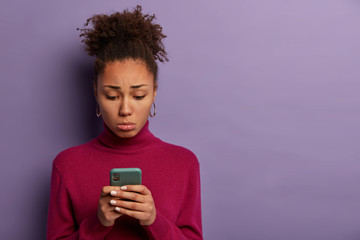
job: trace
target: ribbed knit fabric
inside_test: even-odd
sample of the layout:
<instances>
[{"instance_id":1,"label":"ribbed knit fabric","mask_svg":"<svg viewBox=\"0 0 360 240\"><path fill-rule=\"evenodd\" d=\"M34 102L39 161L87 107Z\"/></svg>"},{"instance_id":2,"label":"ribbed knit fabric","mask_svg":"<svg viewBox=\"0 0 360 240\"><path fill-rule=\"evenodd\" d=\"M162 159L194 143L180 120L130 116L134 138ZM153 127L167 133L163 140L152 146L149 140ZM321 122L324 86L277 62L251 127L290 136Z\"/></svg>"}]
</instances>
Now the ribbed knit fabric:
<instances>
[{"instance_id":1,"label":"ribbed knit fabric","mask_svg":"<svg viewBox=\"0 0 360 240\"><path fill-rule=\"evenodd\" d=\"M67 149L59 154L53 162L47 232L47 239L87 239L91 240L104 239L202 239L200 188L199 166L196 156L190 151L185 148L166 143L157 138L148 130L148 121L141 131L133 138L119 138L105 126L103 132L96 138L85 144ZM112 168L126 168L128 167L139 167L142 171L142 183L151 191L157 212L156 220L152 225L145 227L141 226L137 220L124 215L117 219L112 227L104 227L99 221L97 215L98 203L102 186L109 186L109 173Z\"/></svg>"}]
</instances>

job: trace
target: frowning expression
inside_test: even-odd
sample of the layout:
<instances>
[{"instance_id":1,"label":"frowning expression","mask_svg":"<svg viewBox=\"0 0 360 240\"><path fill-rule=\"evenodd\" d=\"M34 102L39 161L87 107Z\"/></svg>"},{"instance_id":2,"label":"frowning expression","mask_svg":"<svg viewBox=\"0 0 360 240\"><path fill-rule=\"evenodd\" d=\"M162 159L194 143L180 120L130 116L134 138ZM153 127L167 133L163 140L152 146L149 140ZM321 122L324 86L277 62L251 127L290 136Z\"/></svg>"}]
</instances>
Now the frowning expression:
<instances>
[{"instance_id":1,"label":"frowning expression","mask_svg":"<svg viewBox=\"0 0 360 240\"><path fill-rule=\"evenodd\" d=\"M95 95L100 107L101 114L105 123L110 129L114 133L118 136L124 138L134 137L144 126L148 118L152 104L155 100L156 92L156 87L154 83L154 76L148 69L144 62L140 60L128 59L107 63L103 73L99 75L95 87Z\"/></svg>"}]
</instances>

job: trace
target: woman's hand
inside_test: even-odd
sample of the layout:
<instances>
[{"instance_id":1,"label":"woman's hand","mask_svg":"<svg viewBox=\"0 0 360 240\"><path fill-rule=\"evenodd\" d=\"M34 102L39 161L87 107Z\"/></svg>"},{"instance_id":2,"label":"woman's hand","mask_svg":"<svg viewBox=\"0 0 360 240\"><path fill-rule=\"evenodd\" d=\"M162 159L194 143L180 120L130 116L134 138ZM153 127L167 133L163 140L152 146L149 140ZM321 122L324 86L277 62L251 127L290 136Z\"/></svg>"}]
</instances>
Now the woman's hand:
<instances>
[{"instance_id":1,"label":"woman's hand","mask_svg":"<svg viewBox=\"0 0 360 240\"><path fill-rule=\"evenodd\" d=\"M103 226L112 226L117 218L121 216L122 214L116 211L114 206L111 206L110 201L114 199L111 195L111 191L117 191L115 192L121 191L120 187L110 186L104 186L102 189L101 195L99 199L98 211L97 213L99 220Z\"/></svg>"},{"instance_id":2,"label":"woman's hand","mask_svg":"<svg viewBox=\"0 0 360 240\"><path fill-rule=\"evenodd\" d=\"M115 207L115 211L119 214L124 214L139 220L140 224L145 226L149 226L155 221L156 215L156 210L154 202L151 193L145 186L141 185L127 185L121 187L120 190L114 190L110 192L112 197L110 204Z\"/></svg>"}]
</instances>

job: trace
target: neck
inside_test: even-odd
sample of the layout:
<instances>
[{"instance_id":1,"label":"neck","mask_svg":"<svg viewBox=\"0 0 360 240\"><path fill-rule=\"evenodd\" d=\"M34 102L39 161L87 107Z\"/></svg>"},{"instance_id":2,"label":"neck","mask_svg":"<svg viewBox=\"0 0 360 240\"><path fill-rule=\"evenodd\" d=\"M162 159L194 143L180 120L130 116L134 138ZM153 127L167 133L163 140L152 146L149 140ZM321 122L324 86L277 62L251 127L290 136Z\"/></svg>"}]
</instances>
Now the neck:
<instances>
[{"instance_id":1,"label":"neck","mask_svg":"<svg viewBox=\"0 0 360 240\"><path fill-rule=\"evenodd\" d=\"M98 137L99 141L109 148L123 150L139 149L148 145L152 142L157 139L149 130L148 125L149 127L149 121L147 121L143 127L134 137L126 138L122 138L118 136L109 129L105 123L104 124L104 130Z\"/></svg>"}]
</instances>

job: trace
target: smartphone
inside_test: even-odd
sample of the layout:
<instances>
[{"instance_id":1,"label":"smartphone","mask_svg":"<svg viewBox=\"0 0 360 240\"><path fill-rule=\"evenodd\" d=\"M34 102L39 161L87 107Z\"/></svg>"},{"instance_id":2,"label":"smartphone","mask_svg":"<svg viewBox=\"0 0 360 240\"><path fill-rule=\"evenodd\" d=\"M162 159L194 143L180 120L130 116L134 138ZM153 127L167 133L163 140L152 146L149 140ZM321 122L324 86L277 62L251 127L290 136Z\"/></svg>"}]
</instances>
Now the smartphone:
<instances>
[{"instance_id":1,"label":"smartphone","mask_svg":"<svg viewBox=\"0 0 360 240\"><path fill-rule=\"evenodd\" d=\"M110 171L110 186L114 186L133 185L141 185L142 179L142 173L140 168L115 168Z\"/></svg>"}]
</instances>

